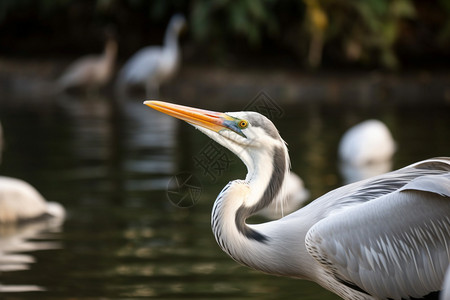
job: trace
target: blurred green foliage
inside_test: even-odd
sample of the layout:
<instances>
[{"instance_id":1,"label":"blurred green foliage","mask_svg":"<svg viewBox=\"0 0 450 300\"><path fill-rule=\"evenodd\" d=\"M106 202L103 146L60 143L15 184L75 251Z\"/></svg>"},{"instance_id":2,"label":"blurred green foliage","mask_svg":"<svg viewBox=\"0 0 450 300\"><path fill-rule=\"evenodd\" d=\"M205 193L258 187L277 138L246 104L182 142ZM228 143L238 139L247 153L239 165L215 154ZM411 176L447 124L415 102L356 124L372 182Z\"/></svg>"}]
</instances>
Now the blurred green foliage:
<instances>
[{"instance_id":1,"label":"blurred green foliage","mask_svg":"<svg viewBox=\"0 0 450 300\"><path fill-rule=\"evenodd\" d=\"M7 46L14 47L11 37L20 39L24 36L39 35L39 28L47 30L47 37L54 39L94 39L94 28L111 24L117 28L121 48L126 55L140 46L160 41L168 20L173 13L182 12L187 16L189 24L189 42L200 57L210 57L214 60L225 60L231 55L266 53L284 53L311 67L341 65L374 66L395 69L403 64L414 65L420 55L432 55L436 58L448 58L450 51L450 0L366 0L362 1L346 0L184 0L33 0L0 0L0 47L5 45L5 39L9 38ZM28 18L28 26L34 26L35 30L23 27L24 18Z\"/></svg>"},{"instance_id":2,"label":"blurred green foliage","mask_svg":"<svg viewBox=\"0 0 450 300\"><path fill-rule=\"evenodd\" d=\"M217 36L221 36L223 34L225 38L230 38L233 36L239 36L245 38L253 46L259 44L262 38L262 31L267 30L273 34L278 30L276 17L271 11L275 2L274 0L263 0L259 1L247 0L238 1L228 0L218 0L214 1L208 0L197 0L193 6L191 17L191 24L194 35L197 39L204 40Z\"/></svg>"},{"instance_id":3,"label":"blurred green foliage","mask_svg":"<svg viewBox=\"0 0 450 300\"><path fill-rule=\"evenodd\" d=\"M378 63L383 66L392 69L398 67L398 61L394 47L401 33L401 27L403 22L413 21L416 16L414 5L411 0L374 0L356 1L331 0L327 1L323 1L324 10L329 19L329 28L326 29L327 36L327 40L336 40L348 59L356 61L358 60L370 63Z\"/></svg>"}]
</instances>

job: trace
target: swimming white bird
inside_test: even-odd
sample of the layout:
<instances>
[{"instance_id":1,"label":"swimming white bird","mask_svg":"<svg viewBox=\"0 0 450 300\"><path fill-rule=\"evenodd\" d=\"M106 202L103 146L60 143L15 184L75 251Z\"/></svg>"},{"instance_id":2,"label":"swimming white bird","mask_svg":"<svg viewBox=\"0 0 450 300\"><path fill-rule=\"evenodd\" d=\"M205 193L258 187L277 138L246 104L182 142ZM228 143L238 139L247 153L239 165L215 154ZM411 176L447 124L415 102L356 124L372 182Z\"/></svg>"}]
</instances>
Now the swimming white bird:
<instances>
[{"instance_id":1,"label":"swimming white bird","mask_svg":"<svg viewBox=\"0 0 450 300\"><path fill-rule=\"evenodd\" d=\"M180 58L180 51L178 43L178 37L181 31L184 27L186 23L185 19L181 14L177 14L172 17L166 30L163 46L149 46L140 50L129 59L122 68L117 79L117 87L120 94L125 95L128 87L140 85L144 86L146 91L147 96L158 94L160 85L172 77L178 69Z\"/></svg>"},{"instance_id":2,"label":"swimming white bird","mask_svg":"<svg viewBox=\"0 0 450 300\"><path fill-rule=\"evenodd\" d=\"M47 202L39 192L29 184L22 180L10 177L0 176L0 224L9 223L17 223L23 221L38 219L46 217L51 217L64 218L65 214L65 210L59 203L51 202Z\"/></svg>"},{"instance_id":3,"label":"swimming white bird","mask_svg":"<svg viewBox=\"0 0 450 300\"><path fill-rule=\"evenodd\" d=\"M284 193L280 194L279 197L284 197L284 199L276 199L270 203L270 205L264 208L256 214L264 217L268 219L278 219L289 214L298 209L305 203L309 196L309 191L305 187L303 181L296 173L290 172L283 184Z\"/></svg>"},{"instance_id":4,"label":"swimming white bird","mask_svg":"<svg viewBox=\"0 0 450 300\"><path fill-rule=\"evenodd\" d=\"M311 280L345 299L408 299L436 295L441 288L450 257L450 158L435 158L419 162L398 170L341 187L326 194L295 212L278 220L260 224L247 224L246 219L268 205L277 198L284 181L289 173L289 158L286 146L272 122L262 115L255 112L240 112L220 113L157 101L145 101L146 105L187 122L237 155L247 167L248 172L245 179L232 181L225 186L214 203L211 222L213 233L220 247L236 261L254 269L271 274Z\"/></svg>"},{"instance_id":5,"label":"swimming white bird","mask_svg":"<svg viewBox=\"0 0 450 300\"><path fill-rule=\"evenodd\" d=\"M68 67L57 81L57 91L63 91L72 88L84 88L90 90L99 88L107 84L113 74L117 53L117 41L111 37L107 41L103 53L100 55L90 55L80 58L74 62Z\"/></svg>"},{"instance_id":6,"label":"swimming white bird","mask_svg":"<svg viewBox=\"0 0 450 300\"><path fill-rule=\"evenodd\" d=\"M361 166L375 164L381 162L389 161L392 157L396 150L396 145L389 130L385 124L377 120L371 119L358 124L348 130L343 136L339 145L339 156L342 162L357 166Z\"/></svg>"}]
</instances>

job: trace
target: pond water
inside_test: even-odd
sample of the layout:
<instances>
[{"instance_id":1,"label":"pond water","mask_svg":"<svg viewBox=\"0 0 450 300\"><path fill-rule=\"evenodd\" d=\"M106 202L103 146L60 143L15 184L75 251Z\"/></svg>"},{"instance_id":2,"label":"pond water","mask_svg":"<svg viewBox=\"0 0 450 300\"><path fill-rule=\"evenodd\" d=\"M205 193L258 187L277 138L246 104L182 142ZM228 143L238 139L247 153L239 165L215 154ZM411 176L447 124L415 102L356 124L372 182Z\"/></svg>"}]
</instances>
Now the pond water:
<instances>
[{"instance_id":1,"label":"pond water","mask_svg":"<svg viewBox=\"0 0 450 300\"><path fill-rule=\"evenodd\" d=\"M141 100L113 103L105 95L85 98L62 98L42 106L38 102L10 105L15 99L2 99L0 118L4 128L5 146L0 171L1 175L23 178L37 188L48 200L61 202L69 213L63 224L46 223L30 224L23 228L0 228L0 247L17 246L16 254L0 257L0 299L121 299L144 298L175 299L338 299L338 297L309 282L266 275L239 265L220 250L210 230L210 213L214 199L228 181L245 177L245 169L238 159L222 148L226 163L221 170L203 168L197 160L209 145L209 139L183 122L170 118L143 105ZM289 147L293 169L303 180L313 199L342 184L344 180L339 171L336 152L340 137L349 126L368 118L377 118L388 124L399 147L393 161L393 167L398 168L422 159L450 154L450 107L445 105L388 105L371 107L343 106L333 103L283 104L279 101L279 113L273 119ZM168 184L178 174L195 176L197 188L194 202L180 202L181 207L176 206ZM214 103L199 101L196 106L214 110ZM248 104L230 105L227 110L240 110Z\"/></svg>"}]
</instances>

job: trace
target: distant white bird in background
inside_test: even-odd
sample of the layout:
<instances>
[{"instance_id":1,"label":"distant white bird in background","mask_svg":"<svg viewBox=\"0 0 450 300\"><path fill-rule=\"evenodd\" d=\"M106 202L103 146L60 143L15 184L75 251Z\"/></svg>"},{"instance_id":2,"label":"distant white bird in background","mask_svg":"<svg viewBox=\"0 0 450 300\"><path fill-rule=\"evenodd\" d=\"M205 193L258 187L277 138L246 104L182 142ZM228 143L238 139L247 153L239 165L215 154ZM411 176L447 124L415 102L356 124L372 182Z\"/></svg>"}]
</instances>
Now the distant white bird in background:
<instances>
[{"instance_id":1,"label":"distant white bird in background","mask_svg":"<svg viewBox=\"0 0 450 300\"><path fill-rule=\"evenodd\" d=\"M388 172L392 169L392 157L396 150L396 145L389 130L385 124L380 121L371 119L360 123L354 126L347 131L342 138L339 145L339 158L340 156L339 168L340 172L344 179L344 183L347 184L372 177L381 174Z\"/></svg>"},{"instance_id":2,"label":"distant white bird in background","mask_svg":"<svg viewBox=\"0 0 450 300\"><path fill-rule=\"evenodd\" d=\"M389 130L385 124L377 120L371 119L358 124L348 130L343 136L339 145L339 156L342 162L357 166L363 166L391 160L396 150L396 145Z\"/></svg>"},{"instance_id":3,"label":"distant white bird in background","mask_svg":"<svg viewBox=\"0 0 450 300\"><path fill-rule=\"evenodd\" d=\"M278 196L284 195L285 199L275 200L271 202L269 206L256 213L268 219L278 219L291 213L292 212L297 210L306 202L310 195L308 190L306 189L302 180L296 173L290 172L283 184L284 193L283 193Z\"/></svg>"},{"instance_id":4,"label":"distant white bird in background","mask_svg":"<svg viewBox=\"0 0 450 300\"><path fill-rule=\"evenodd\" d=\"M89 90L97 89L107 84L113 74L117 53L117 43L115 39L111 37L109 37L105 45L104 52L100 55L90 55L79 58L68 67L57 81L57 91L63 91L72 88L83 88Z\"/></svg>"},{"instance_id":5,"label":"distant white bird in background","mask_svg":"<svg viewBox=\"0 0 450 300\"><path fill-rule=\"evenodd\" d=\"M117 82L117 87L120 95L125 95L129 86L145 86L146 97L155 96L159 93L160 85L172 77L178 69L180 58L180 51L178 43L178 37L181 31L184 27L186 23L184 16L177 14L172 17L166 30L163 46L148 46L135 53L124 65L119 74Z\"/></svg>"},{"instance_id":6,"label":"distant white bird in background","mask_svg":"<svg viewBox=\"0 0 450 300\"><path fill-rule=\"evenodd\" d=\"M10 177L0 176L0 224L9 223L15 223L27 220L38 219L45 216L61 218L65 218L65 210L60 204L51 202L46 202L42 195L34 188L29 184L22 180ZM2 128L0 123L0 152L2 151L3 143L2 132Z\"/></svg>"},{"instance_id":7,"label":"distant white bird in background","mask_svg":"<svg viewBox=\"0 0 450 300\"><path fill-rule=\"evenodd\" d=\"M17 223L23 221L37 219L44 217L53 217L64 218L65 214L65 210L59 203L47 202L39 192L29 184L22 180L10 177L0 176L0 224L7 223Z\"/></svg>"}]
</instances>

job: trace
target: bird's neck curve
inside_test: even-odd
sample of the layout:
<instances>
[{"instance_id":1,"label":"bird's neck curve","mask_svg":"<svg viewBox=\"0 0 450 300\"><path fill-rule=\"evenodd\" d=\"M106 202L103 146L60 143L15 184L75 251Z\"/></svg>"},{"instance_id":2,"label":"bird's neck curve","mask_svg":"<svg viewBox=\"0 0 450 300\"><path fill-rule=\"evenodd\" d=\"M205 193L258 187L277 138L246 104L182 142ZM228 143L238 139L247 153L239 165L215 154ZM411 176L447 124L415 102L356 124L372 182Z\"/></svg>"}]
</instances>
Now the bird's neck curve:
<instances>
[{"instance_id":1,"label":"bird's neck curve","mask_svg":"<svg viewBox=\"0 0 450 300\"><path fill-rule=\"evenodd\" d=\"M103 56L104 60L111 64L113 64L116 58L117 52L117 43L115 40L111 39L109 39L106 44L104 50Z\"/></svg>"},{"instance_id":2,"label":"bird's neck curve","mask_svg":"<svg viewBox=\"0 0 450 300\"><path fill-rule=\"evenodd\" d=\"M285 148L276 148L266 153L261 152L253 156L241 157L248 169L248 173L245 180L236 180L231 182L221 191L214 204L211 223L214 235L220 247L234 259L243 264L264 271L269 271L270 267L261 268L261 257L266 257L271 255L263 251L270 251L270 247L265 247L271 240L270 233L246 223L246 219L252 215L270 204L273 200L281 191L282 185L289 168L289 162Z\"/></svg>"},{"instance_id":3,"label":"bird's neck curve","mask_svg":"<svg viewBox=\"0 0 450 300\"><path fill-rule=\"evenodd\" d=\"M170 24L166 31L164 39L164 48L169 51L172 51L177 52L178 50L178 31Z\"/></svg>"},{"instance_id":4,"label":"bird's neck curve","mask_svg":"<svg viewBox=\"0 0 450 300\"><path fill-rule=\"evenodd\" d=\"M247 199L243 203L244 207L251 208L247 217L268 206L275 199L278 194L282 192L282 185L289 171L289 159L286 147L284 145L281 147L274 147L268 151L254 152L253 151L252 156L242 157L242 159L247 168L248 173L245 179L250 188L250 193Z\"/></svg>"}]
</instances>

